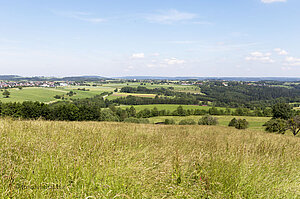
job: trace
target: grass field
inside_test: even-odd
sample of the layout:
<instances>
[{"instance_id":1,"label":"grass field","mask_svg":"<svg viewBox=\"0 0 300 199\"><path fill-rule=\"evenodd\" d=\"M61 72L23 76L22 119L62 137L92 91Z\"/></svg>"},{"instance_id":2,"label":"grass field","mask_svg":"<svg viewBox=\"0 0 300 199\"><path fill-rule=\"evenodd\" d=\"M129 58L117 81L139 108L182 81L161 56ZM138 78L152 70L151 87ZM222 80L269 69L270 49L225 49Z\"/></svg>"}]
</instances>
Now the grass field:
<instances>
[{"instance_id":1,"label":"grass field","mask_svg":"<svg viewBox=\"0 0 300 199\"><path fill-rule=\"evenodd\" d=\"M0 126L0 198L7 198L265 198L300 198L300 139L290 136L265 133L253 130L238 130L228 127L196 126L177 126L124 124L120 123L76 122L24 121L16 121L0 119Z\"/></svg>"},{"instance_id":2,"label":"grass field","mask_svg":"<svg viewBox=\"0 0 300 199\"><path fill-rule=\"evenodd\" d=\"M24 88L21 90L20 90L17 88L12 89L8 89L10 93L11 93L9 98L3 98L3 96L0 96L1 97L0 100L3 102L14 102L33 101L48 102L54 100L55 100L54 97L56 95L62 95L67 93L67 91L65 91L53 88L43 88L31 87L29 88Z\"/></svg>"},{"instance_id":3,"label":"grass field","mask_svg":"<svg viewBox=\"0 0 300 199\"><path fill-rule=\"evenodd\" d=\"M8 89L10 93L11 93L9 98L5 98L2 96L0 96L0 101L5 102L17 102L30 101L49 102L58 101L53 97L56 95L65 95L66 99L70 98L66 95L69 91L73 91L77 94L71 97L72 99L83 98L89 98L100 94L104 92L108 92L113 91L113 89L108 87L88 87L84 86L86 87L62 87L52 88L30 87L26 87L21 90L17 89L19 88ZM85 88L90 90L88 91L84 91L76 90L79 88Z\"/></svg>"},{"instance_id":4,"label":"grass field","mask_svg":"<svg viewBox=\"0 0 300 199\"><path fill-rule=\"evenodd\" d=\"M179 106L182 106L184 110L185 109L195 109L208 110L213 107L209 106L205 106L193 105L189 105L165 104L154 104L152 105L136 105L134 106L137 111L140 111L147 108L148 109L153 109L155 107L159 110L167 110L172 111L176 110ZM217 109L222 110L226 110L226 108L222 107L216 107ZM122 106L120 107L127 108L132 107L130 106ZM230 108L232 111L236 109Z\"/></svg>"},{"instance_id":5,"label":"grass field","mask_svg":"<svg viewBox=\"0 0 300 199\"><path fill-rule=\"evenodd\" d=\"M212 116L218 118L219 126L228 126L229 122L235 117L237 119L246 119L249 123L249 128L252 129L260 130L264 130L264 128L262 125L270 119L269 117L259 117L241 116ZM184 117L176 116L158 116L160 117L155 117L149 118L150 122L153 123L162 122L166 119L174 119L176 123L178 123L182 120L187 119L194 119L197 123L202 116L188 116Z\"/></svg>"},{"instance_id":6,"label":"grass field","mask_svg":"<svg viewBox=\"0 0 300 199\"><path fill-rule=\"evenodd\" d=\"M56 95L63 95L69 92L69 91L73 91L77 93L77 94L71 97L65 96L66 99L90 98L103 92L113 92L117 88L121 88L127 86L131 86L136 87L141 85L138 83L131 83L127 84L105 84L98 86L70 86L53 88L31 87L27 88L25 87L21 90L17 89L19 88L8 89L11 94L9 98L4 98L1 94L0 101L5 102L17 102L30 101L51 102L58 101L53 97ZM200 89L194 86L186 85L180 85L172 84L168 85L166 84L160 85L156 85L146 84L145 87L150 88L154 88L165 87L163 88L174 87L175 91L187 92L200 93ZM149 97L153 98L157 95L153 94L137 94L119 93L115 93L106 99L115 99L119 97L124 97L130 95L144 97ZM89 91L81 91L76 89L83 88L89 89Z\"/></svg>"},{"instance_id":7,"label":"grass field","mask_svg":"<svg viewBox=\"0 0 300 199\"><path fill-rule=\"evenodd\" d=\"M153 98L157 95L155 94L146 94L130 93L113 93L113 94L107 97L107 99L111 100L114 99L121 97L126 97L132 95L130 96L140 97Z\"/></svg>"},{"instance_id":8,"label":"grass field","mask_svg":"<svg viewBox=\"0 0 300 199\"><path fill-rule=\"evenodd\" d=\"M145 87L149 89L160 88L166 88L173 87L174 89L174 91L182 92L186 92L197 93L202 94L200 88L196 86L192 85L181 85L172 83L166 84L168 83L162 84L156 84L146 83L146 85L140 85L140 83L135 83L117 84L111 83L109 84L104 84L103 86L115 88L120 88L128 86L132 87L136 87L141 86Z\"/></svg>"}]
</instances>

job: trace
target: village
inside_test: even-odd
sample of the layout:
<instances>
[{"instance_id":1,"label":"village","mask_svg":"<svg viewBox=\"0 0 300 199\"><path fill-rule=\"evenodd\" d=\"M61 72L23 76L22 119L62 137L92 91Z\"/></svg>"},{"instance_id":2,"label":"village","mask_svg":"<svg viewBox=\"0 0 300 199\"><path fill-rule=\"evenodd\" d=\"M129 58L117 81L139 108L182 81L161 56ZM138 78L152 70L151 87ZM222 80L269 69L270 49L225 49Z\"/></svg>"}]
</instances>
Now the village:
<instances>
[{"instance_id":1,"label":"village","mask_svg":"<svg viewBox=\"0 0 300 199\"><path fill-rule=\"evenodd\" d=\"M73 85L77 86L81 84L80 83L67 81L46 81L0 81L0 87L1 89L12 88L32 87L37 87L54 88L60 86L66 86Z\"/></svg>"}]
</instances>

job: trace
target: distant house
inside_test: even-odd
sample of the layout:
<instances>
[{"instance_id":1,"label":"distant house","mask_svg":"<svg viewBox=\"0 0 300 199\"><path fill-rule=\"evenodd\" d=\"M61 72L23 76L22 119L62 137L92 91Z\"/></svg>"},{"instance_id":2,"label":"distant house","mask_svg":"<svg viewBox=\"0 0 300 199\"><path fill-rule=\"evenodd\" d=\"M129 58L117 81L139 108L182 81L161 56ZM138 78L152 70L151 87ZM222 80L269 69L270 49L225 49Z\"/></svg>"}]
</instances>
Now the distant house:
<instances>
[{"instance_id":1,"label":"distant house","mask_svg":"<svg viewBox=\"0 0 300 199\"><path fill-rule=\"evenodd\" d=\"M68 84L66 83L61 83L58 85L63 86L68 86Z\"/></svg>"}]
</instances>

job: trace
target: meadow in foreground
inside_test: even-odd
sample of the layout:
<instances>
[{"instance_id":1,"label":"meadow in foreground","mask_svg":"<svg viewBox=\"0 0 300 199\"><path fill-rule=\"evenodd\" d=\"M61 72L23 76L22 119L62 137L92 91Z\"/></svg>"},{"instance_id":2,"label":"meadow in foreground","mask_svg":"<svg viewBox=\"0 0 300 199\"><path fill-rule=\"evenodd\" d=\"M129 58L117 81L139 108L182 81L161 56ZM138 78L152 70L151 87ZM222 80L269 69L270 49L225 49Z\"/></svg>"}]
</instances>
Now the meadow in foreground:
<instances>
[{"instance_id":1,"label":"meadow in foreground","mask_svg":"<svg viewBox=\"0 0 300 199\"><path fill-rule=\"evenodd\" d=\"M90 198L295 198L300 197L300 141L298 137L270 134L252 130L244 130L240 131L229 127L211 126L171 126L115 123L81 122L29 121L15 121L7 119L0 119L0 169L1 173L0 198L84 198L91 196Z\"/></svg>"}]
</instances>

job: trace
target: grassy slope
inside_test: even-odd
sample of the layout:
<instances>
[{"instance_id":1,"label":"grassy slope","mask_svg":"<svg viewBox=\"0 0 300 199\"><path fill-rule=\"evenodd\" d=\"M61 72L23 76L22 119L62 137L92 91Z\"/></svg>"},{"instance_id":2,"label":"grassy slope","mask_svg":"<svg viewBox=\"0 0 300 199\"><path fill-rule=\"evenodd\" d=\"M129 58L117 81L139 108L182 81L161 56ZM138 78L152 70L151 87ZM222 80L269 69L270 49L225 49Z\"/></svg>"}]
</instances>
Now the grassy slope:
<instances>
[{"instance_id":1,"label":"grassy slope","mask_svg":"<svg viewBox=\"0 0 300 199\"><path fill-rule=\"evenodd\" d=\"M163 109L167 110L172 111L176 110L179 106L181 106L185 109L199 109L208 110L213 107L207 106L189 105L183 105L165 104L154 104L152 105L136 105L134 106L137 111L140 111L147 108L149 109L153 109L155 107L159 110L163 110ZM216 107L217 109L222 110L226 110L226 108L222 107ZM121 106L125 108L127 107L129 108L132 106ZM235 109L231 108L231 112L232 111Z\"/></svg>"},{"instance_id":2,"label":"grassy slope","mask_svg":"<svg viewBox=\"0 0 300 199\"><path fill-rule=\"evenodd\" d=\"M128 83L128 85L126 84L116 84L110 83L112 84L104 84L104 86L116 88L121 88L127 86L133 87L142 86L150 89L159 88L165 88L174 87L174 90L180 92L186 92L197 93L201 93L200 88L196 86L190 85L181 85L169 83L171 84L167 85L169 84L156 84L152 85L149 83L148 83L145 85L140 85L140 83Z\"/></svg>"},{"instance_id":3,"label":"grassy slope","mask_svg":"<svg viewBox=\"0 0 300 199\"><path fill-rule=\"evenodd\" d=\"M111 100L122 97L126 97L132 95L130 96L140 97L153 98L157 95L155 94L147 94L131 93L113 93L113 94L107 97L107 99Z\"/></svg>"},{"instance_id":4,"label":"grassy slope","mask_svg":"<svg viewBox=\"0 0 300 199\"><path fill-rule=\"evenodd\" d=\"M300 196L300 139L295 137L264 133L251 130L240 131L226 127L138 125L132 124L85 122L60 122L0 120L0 169L1 173L0 198L85 198L89 196L96 198L202 198L206 197L215 198L296 198ZM57 185L59 189L46 189L42 187Z\"/></svg>"},{"instance_id":5,"label":"grassy slope","mask_svg":"<svg viewBox=\"0 0 300 199\"><path fill-rule=\"evenodd\" d=\"M66 91L58 90L60 89L50 88L39 88L33 87L35 88L23 88L22 90L16 89L18 88L10 89L9 88L10 93L11 93L9 98L2 98L2 95L0 99L3 102L16 102L29 101L33 101L48 102L54 100L55 100L53 96L58 95L62 95L67 93Z\"/></svg>"},{"instance_id":6,"label":"grassy slope","mask_svg":"<svg viewBox=\"0 0 300 199\"><path fill-rule=\"evenodd\" d=\"M262 125L270 119L269 117L259 117L241 116L212 116L218 118L219 125L222 126L228 126L229 122L235 117L237 119L246 119L249 123L249 128L252 129L262 130L264 129ZM149 118L149 119L151 123L162 122L166 119L174 119L176 123L178 123L182 120L187 119L194 119L197 123L202 116L189 116L185 117L173 116L158 116L160 117L155 117Z\"/></svg>"},{"instance_id":7,"label":"grassy slope","mask_svg":"<svg viewBox=\"0 0 300 199\"><path fill-rule=\"evenodd\" d=\"M105 85L95 87L91 86L83 86L79 88L85 88L91 91L81 91L77 90L78 86L72 86L53 88L38 88L34 87L26 88L26 87L21 90L16 88L8 90L11 92L10 98L4 98L1 94L0 99L3 102L15 102L32 101L49 102L56 101L54 98L55 95L60 95L65 94L70 91L74 91L78 94L70 98L76 99L79 98L89 98L102 93L103 92L113 92L115 88L120 88L126 86L132 86L136 87L140 85L139 83L130 83L129 85L125 84L103 84ZM149 88L157 88L162 87L166 88L170 87L174 87L176 91L200 93L200 89L194 86L174 85L176 84L164 85L155 85L147 84L146 87ZM108 99L114 99L122 96L116 96L120 93L118 93L114 96L109 96ZM155 94L148 94L149 97L155 97ZM141 95L139 94L129 94L132 95ZM122 95L128 95L127 93Z\"/></svg>"},{"instance_id":8,"label":"grassy slope","mask_svg":"<svg viewBox=\"0 0 300 199\"><path fill-rule=\"evenodd\" d=\"M76 89L79 87L69 87L47 88L40 88L36 87L24 88L20 90L16 88L8 90L12 93L11 94L9 98L3 98L3 96L1 96L0 100L3 102L18 102L29 101L33 101L48 102L55 101L57 100L53 97L56 95L63 95L69 92L69 91L73 91L78 93L70 98L76 99L79 98L89 98L100 94L105 91L109 92L114 90L113 89L108 87L87 87L80 87L89 89L89 91L81 91Z\"/></svg>"}]
</instances>

